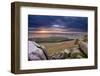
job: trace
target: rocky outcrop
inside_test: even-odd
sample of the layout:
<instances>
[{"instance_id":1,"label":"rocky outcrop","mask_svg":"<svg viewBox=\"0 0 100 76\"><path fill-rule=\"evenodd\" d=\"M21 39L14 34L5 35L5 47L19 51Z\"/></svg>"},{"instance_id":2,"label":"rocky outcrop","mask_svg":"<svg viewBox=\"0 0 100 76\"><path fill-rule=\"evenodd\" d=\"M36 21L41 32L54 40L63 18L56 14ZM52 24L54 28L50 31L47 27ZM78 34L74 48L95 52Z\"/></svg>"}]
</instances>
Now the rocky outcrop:
<instances>
[{"instance_id":1,"label":"rocky outcrop","mask_svg":"<svg viewBox=\"0 0 100 76\"><path fill-rule=\"evenodd\" d=\"M86 42L80 41L79 42L79 47L81 51L82 52L86 55L88 55L88 46Z\"/></svg>"},{"instance_id":2,"label":"rocky outcrop","mask_svg":"<svg viewBox=\"0 0 100 76\"><path fill-rule=\"evenodd\" d=\"M28 44L29 49L28 54L28 58L30 61L33 60L45 60L60 59L72 59L87 58L88 56L88 50L87 43L85 42L76 40L76 43L74 45L76 46L69 48L65 48L67 49L62 50L59 52L53 53L52 55L48 55L47 51L48 51L45 47L40 45L33 41L29 41Z\"/></svg>"},{"instance_id":3,"label":"rocky outcrop","mask_svg":"<svg viewBox=\"0 0 100 76\"><path fill-rule=\"evenodd\" d=\"M73 59L77 58L75 59L83 58L87 58L88 56L88 50L87 43L82 41L78 41L77 39L77 43L74 44L77 45L77 46L66 49L65 49L60 52L56 53L51 56L51 59Z\"/></svg>"},{"instance_id":4,"label":"rocky outcrop","mask_svg":"<svg viewBox=\"0 0 100 76\"><path fill-rule=\"evenodd\" d=\"M36 60L47 60L46 56L41 48L39 47L42 47L33 41L28 41L28 59L29 61Z\"/></svg>"}]
</instances>

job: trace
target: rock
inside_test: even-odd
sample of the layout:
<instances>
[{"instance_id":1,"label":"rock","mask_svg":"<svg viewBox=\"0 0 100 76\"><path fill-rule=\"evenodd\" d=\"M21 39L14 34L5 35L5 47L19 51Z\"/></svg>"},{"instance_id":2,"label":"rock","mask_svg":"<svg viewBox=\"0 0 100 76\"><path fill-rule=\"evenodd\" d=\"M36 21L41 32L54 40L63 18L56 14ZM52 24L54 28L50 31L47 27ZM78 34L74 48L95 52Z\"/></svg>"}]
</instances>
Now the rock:
<instances>
[{"instance_id":1,"label":"rock","mask_svg":"<svg viewBox=\"0 0 100 76\"><path fill-rule=\"evenodd\" d=\"M79 43L79 47L82 52L86 55L88 55L88 46L86 42L80 41Z\"/></svg>"},{"instance_id":2,"label":"rock","mask_svg":"<svg viewBox=\"0 0 100 76\"><path fill-rule=\"evenodd\" d=\"M28 52L28 60L32 61L33 60L46 60L47 59L42 49L38 47L42 47L35 42L33 41L28 41L28 49L29 47Z\"/></svg>"},{"instance_id":3,"label":"rock","mask_svg":"<svg viewBox=\"0 0 100 76\"><path fill-rule=\"evenodd\" d=\"M70 50L72 50L72 51L70 55L70 58L83 58L83 55L81 51L77 48L74 48Z\"/></svg>"},{"instance_id":4,"label":"rock","mask_svg":"<svg viewBox=\"0 0 100 76\"><path fill-rule=\"evenodd\" d=\"M70 54L71 51L69 49L65 49L64 52L65 53Z\"/></svg>"}]
</instances>

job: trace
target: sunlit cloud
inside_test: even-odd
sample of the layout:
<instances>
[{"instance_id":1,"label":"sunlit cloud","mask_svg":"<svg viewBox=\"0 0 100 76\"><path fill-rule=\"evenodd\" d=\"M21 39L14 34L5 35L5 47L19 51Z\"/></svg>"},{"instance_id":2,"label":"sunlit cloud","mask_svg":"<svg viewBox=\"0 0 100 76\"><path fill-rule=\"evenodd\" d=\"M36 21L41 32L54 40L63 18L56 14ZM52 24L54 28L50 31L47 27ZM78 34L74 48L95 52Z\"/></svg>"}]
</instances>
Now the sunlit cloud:
<instances>
[{"instance_id":1,"label":"sunlit cloud","mask_svg":"<svg viewBox=\"0 0 100 76\"><path fill-rule=\"evenodd\" d=\"M51 25L54 27L60 27L60 25L54 24L56 25Z\"/></svg>"},{"instance_id":2,"label":"sunlit cloud","mask_svg":"<svg viewBox=\"0 0 100 76\"><path fill-rule=\"evenodd\" d=\"M52 26L52 27L57 28L64 28L66 26L55 24L53 25Z\"/></svg>"}]
</instances>

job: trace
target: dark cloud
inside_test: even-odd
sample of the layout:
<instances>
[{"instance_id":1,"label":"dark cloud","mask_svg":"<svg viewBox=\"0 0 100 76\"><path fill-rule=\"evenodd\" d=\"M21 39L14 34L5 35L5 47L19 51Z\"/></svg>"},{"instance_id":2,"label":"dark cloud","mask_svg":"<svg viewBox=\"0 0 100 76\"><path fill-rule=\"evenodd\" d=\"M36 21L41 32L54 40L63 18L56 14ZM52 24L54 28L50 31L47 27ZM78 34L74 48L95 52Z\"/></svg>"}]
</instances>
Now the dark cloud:
<instances>
[{"instance_id":1,"label":"dark cloud","mask_svg":"<svg viewBox=\"0 0 100 76\"><path fill-rule=\"evenodd\" d=\"M67 16L52 16L38 15L29 15L28 18L28 24L29 28L32 27L30 28L34 28L34 31L36 27L36 29L41 28L49 28L54 27L59 28L70 29L74 31L87 32L88 30L88 18L86 17L81 17Z\"/></svg>"}]
</instances>

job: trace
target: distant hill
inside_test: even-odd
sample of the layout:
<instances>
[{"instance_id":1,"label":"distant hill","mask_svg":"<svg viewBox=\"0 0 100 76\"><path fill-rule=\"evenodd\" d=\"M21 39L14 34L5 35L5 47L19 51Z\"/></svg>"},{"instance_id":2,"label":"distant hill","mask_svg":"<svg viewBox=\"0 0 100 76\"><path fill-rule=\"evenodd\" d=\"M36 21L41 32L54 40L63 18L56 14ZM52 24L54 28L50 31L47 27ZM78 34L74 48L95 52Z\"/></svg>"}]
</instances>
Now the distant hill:
<instances>
[{"instance_id":1,"label":"distant hill","mask_svg":"<svg viewBox=\"0 0 100 76\"><path fill-rule=\"evenodd\" d=\"M30 41L34 41L38 43L51 43L60 42L74 40L72 39L61 37L47 37L45 38L29 38Z\"/></svg>"}]
</instances>

